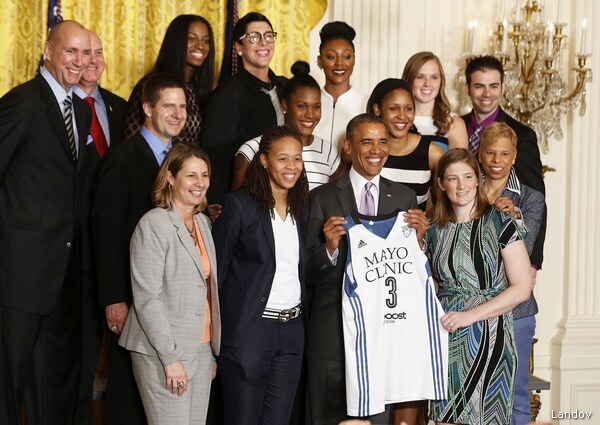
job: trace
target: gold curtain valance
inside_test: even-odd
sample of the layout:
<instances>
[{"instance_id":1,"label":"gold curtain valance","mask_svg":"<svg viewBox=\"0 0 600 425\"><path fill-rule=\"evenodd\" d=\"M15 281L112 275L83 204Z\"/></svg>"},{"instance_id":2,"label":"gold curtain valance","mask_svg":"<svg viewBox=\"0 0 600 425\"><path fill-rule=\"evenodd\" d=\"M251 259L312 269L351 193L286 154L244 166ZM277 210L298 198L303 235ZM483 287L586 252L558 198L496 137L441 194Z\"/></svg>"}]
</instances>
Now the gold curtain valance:
<instances>
[{"instance_id":1,"label":"gold curtain valance","mask_svg":"<svg viewBox=\"0 0 600 425\"><path fill-rule=\"evenodd\" d=\"M167 26L175 16L186 13L202 15L211 23L215 38L216 66L220 67L223 54L227 5L225 0L153 0L149 1L135 0L118 1L114 0L62 0L62 12L65 19L73 19L99 34L103 41L107 68L101 82L103 86L126 99L136 82L147 72L155 60ZM6 3L0 10L0 64L0 96L15 86L31 79L34 75L42 53L47 27L47 0L22 0ZM240 0L239 5L239 17L252 10L264 13L271 21L279 35L272 67L277 74L289 75L291 63L301 59L309 62L309 32L321 18L326 8L326 0L271 0L249 1Z\"/></svg>"}]
</instances>

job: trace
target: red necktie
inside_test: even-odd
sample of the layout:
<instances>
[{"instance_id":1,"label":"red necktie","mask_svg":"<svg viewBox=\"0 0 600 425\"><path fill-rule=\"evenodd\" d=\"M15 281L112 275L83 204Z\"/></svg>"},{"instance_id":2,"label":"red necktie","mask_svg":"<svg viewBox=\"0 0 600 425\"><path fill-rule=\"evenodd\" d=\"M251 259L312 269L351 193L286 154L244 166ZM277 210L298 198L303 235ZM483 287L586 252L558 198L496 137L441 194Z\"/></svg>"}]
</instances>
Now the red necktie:
<instances>
[{"instance_id":1,"label":"red necktie","mask_svg":"<svg viewBox=\"0 0 600 425\"><path fill-rule=\"evenodd\" d=\"M91 134L96 148L101 159L108 149L108 145L104 134L96 113L94 102L95 102L95 98L89 96L84 99L86 103L90 106L92 114L91 130Z\"/></svg>"}]
</instances>

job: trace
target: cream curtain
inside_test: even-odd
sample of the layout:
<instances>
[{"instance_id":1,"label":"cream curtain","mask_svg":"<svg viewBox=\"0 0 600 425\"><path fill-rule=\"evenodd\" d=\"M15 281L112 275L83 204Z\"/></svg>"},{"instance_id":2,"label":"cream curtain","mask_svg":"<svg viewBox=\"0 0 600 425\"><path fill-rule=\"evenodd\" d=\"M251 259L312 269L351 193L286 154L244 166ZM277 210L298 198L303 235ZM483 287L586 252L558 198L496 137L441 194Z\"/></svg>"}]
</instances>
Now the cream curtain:
<instances>
[{"instance_id":1,"label":"cream curtain","mask_svg":"<svg viewBox=\"0 0 600 425\"><path fill-rule=\"evenodd\" d=\"M73 19L99 34L103 41L107 66L101 84L108 89L126 98L137 81L144 75L154 62L166 28L175 16L186 13L202 15L211 23L215 37L216 67L220 66L223 54L226 16L226 0L62 0L62 12L65 19ZM11 88L32 78L40 59L46 35L48 0L9 0L0 10L0 97ZM321 18L326 8L326 0L261 0L255 1L239 0L239 17L250 11L257 11L265 14L271 21L279 35L272 67L277 74L288 75L291 64L298 59L309 61L309 33Z\"/></svg>"}]
</instances>

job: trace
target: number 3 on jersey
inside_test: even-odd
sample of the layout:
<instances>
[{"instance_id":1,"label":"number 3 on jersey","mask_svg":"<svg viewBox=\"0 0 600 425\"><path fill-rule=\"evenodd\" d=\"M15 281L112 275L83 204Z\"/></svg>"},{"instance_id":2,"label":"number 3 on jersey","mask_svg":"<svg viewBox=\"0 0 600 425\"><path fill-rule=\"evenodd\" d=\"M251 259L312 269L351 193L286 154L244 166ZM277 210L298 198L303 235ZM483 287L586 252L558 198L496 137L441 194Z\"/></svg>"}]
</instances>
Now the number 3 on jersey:
<instances>
[{"instance_id":1,"label":"number 3 on jersey","mask_svg":"<svg viewBox=\"0 0 600 425\"><path fill-rule=\"evenodd\" d=\"M389 288L388 293L390 297L386 299L386 304L388 308L395 308L397 305L397 287L396 280L393 276L388 276L385 281L385 286Z\"/></svg>"}]
</instances>

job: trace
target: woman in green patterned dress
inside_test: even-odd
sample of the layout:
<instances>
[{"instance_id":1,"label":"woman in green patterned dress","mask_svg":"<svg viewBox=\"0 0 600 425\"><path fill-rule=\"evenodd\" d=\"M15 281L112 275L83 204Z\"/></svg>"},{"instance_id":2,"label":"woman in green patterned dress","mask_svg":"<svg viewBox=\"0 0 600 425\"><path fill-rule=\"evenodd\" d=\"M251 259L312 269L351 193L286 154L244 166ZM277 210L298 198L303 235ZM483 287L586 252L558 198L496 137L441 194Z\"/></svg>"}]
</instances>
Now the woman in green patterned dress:
<instances>
[{"instance_id":1,"label":"woman in green patterned dress","mask_svg":"<svg viewBox=\"0 0 600 425\"><path fill-rule=\"evenodd\" d=\"M438 296L446 312L440 321L449 334L449 364L448 399L432 402L432 419L441 424L505 425L510 424L514 376L516 368L516 350L514 341L511 310L529 297L533 286L529 269L530 265L526 249L516 225L511 216L490 206L480 188L481 174L475 158L465 149L453 149L442 155L436 172L437 182L434 186L438 201L435 206L426 239L434 277L439 285Z\"/></svg>"}]
</instances>

